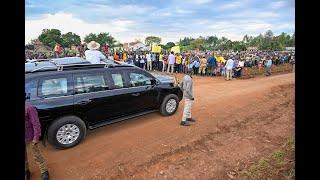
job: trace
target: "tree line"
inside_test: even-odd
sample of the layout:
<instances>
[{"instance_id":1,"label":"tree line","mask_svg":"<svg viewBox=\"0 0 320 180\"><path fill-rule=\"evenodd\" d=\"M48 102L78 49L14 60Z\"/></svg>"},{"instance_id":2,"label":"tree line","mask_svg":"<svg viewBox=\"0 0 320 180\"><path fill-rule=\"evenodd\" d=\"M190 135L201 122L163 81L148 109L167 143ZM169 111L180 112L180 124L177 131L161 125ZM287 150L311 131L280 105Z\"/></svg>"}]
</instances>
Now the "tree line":
<instances>
[{"instance_id":1,"label":"tree line","mask_svg":"<svg viewBox=\"0 0 320 180\"><path fill-rule=\"evenodd\" d=\"M149 36L145 38L145 44L147 45L156 44L160 45L163 49L168 50L175 45L179 45L182 51L195 50L195 49L204 50L229 50L240 51L245 50L249 47L256 47L260 50L283 50L287 47L295 47L295 32L291 36L288 34L283 32L276 37L270 29L263 34L260 34L256 37L245 35L241 41L233 41L225 37L210 36L204 37L201 36L197 38L185 37L177 42L169 42L165 44L161 44L161 38L154 36ZM38 40L43 43L43 44L53 48L57 42L58 43L65 47L78 46L81 42L80 36L72 32L62 34L60 30L56 29L43 29L42 33L39 35ZM95 41L103 45L107 43L111 48L123 46L115 38L108 33L103 32L98 34L92 33L89 34L84 37L84 42L88 43L91 41Z\"/></svg>"}]
</instances>

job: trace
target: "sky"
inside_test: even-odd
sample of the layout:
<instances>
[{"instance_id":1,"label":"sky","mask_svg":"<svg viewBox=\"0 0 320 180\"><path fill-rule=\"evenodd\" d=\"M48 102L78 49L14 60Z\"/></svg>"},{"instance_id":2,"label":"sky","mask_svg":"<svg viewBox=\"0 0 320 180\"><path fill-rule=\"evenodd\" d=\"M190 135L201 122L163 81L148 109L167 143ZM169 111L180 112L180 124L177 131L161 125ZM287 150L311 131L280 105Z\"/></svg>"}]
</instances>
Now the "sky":
<instances>
[{"instance_id":1,"label":"sky","mask_svg":"<svg viewBox=\"0 0 320 180\"><path fill-rule=\"evenodd\" d=\"M215 35L218 37L225 37L232 40L241 40L245 34L256 36L269 30L273 30L274 36L284 32L292 35L295 30L295 7L294 0L53 0L25 0L25 44L29 43L31 39L37 38L41 33L43 29L48 29L55 28L61 30L62 33L73 32L79 35L82 39L90 33L108 32L119 41L122 43L138 40L144 41L145 37L150 36L157 36L162 38L162 44L169 42L178 42L180 38L187 37L191 37L196 38L200 36L205 37Z\"/></svg>"}]
</instances>

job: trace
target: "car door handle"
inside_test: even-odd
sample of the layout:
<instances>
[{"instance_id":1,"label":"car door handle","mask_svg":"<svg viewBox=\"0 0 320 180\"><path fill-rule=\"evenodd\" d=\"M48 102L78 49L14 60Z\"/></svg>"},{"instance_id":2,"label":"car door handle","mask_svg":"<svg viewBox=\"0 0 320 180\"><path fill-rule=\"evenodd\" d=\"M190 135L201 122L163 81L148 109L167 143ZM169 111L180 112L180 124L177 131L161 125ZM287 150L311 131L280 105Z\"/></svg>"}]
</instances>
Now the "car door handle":
<instances>
[{"instance_id":1,"label":"car door handle","mask_svg":"<svg viewBox=\"0 0 320 180\"><path fill-rule=\"evenodd\" d=\"M77 103L79 105L85 105L91 102L91 100L84 100Z\"/></svg>"},{"instance_id":2,"label":"car door handle","mask_svg":"<svg viewBox=\"0 0 320 180\"><path fill-rule=\"evenodd\" d=\"M139 96L141 94L139 93L134 93L130 95L134 96Z\"/></svg>"}]
</instances>

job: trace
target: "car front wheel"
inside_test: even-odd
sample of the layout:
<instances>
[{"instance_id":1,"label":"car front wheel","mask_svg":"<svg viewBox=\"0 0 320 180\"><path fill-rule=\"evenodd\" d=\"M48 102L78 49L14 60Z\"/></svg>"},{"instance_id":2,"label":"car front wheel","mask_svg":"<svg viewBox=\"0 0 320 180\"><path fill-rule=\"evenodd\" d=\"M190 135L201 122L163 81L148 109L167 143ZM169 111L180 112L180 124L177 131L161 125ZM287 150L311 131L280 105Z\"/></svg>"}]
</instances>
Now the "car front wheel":
<instances>
[{"instance_id":1,"label":"car front wheel","mask_svg":"<svg viewBox=\"0 0 320 180\"><path fill-rule=\"evenodd\" d=\"M167 95L164 99L160 107L160 112L161 114L166 116L174 114L177 110L179 105L179 101L178 96L174 94L169 94L171 95Z\"/></svg>"},{"instance_id":2,"label":"car front wheel","mask_svg":"<svg viewBox=\"0 0 320 180\"><path fill-rule=\"evenodd\" d=\"M81 141L85 136L86 132L86 128L85 124L80 118L73 116L68 116L56 120L56 121L51 124L48 130L48 140L51 145L58 149L64 149L73 147L80 143Z\"/></svg>"}]
</instances>

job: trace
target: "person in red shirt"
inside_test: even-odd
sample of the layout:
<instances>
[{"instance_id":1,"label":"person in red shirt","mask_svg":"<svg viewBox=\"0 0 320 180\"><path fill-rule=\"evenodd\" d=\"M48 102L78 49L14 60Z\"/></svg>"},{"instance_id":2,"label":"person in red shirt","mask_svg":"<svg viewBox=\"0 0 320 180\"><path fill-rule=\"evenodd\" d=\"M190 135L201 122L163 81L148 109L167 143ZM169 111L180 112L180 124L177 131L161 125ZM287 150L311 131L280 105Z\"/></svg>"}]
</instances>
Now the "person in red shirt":
<instances>
[{"instance_id":1,"label":"person in red shirt","mask_svg":"<svg viewBox=\"0 0 320 180\"><path fill-rule=\"evenodd\" d=\"M49 175L47 166L38 146L39 139L41 135L41 126L36 108L32 105L31 104L26 102L25 105L25 142L27 147L28 145L31 149L33 156L34 159L38 165L41 172L42 180L47 180L49 179ZM29 167L28 165L27 148L26 146L25 153L25 179L29 179L30 175Z\"/></svg>"},{"instance_id":2,"label":"person in red shirt","mask_svg":"<svg viewBox=\"0 0 320 180\"><path fill-rule=\"evenodd\" d=\"M120 59L119 55L116 53L114 55L114 59L115 61L119 61Z\"/></svg>"}]
</instances>

